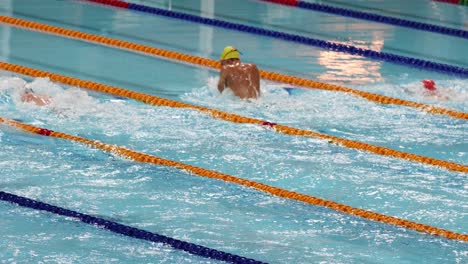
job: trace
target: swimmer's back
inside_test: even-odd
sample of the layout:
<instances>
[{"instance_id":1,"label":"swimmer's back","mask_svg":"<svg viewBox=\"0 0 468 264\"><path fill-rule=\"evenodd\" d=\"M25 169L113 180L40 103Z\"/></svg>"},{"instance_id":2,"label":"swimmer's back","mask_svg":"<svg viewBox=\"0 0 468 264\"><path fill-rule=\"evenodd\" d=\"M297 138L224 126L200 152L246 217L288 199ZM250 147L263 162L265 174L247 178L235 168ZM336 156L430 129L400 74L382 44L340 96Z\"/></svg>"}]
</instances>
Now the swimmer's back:
<instances>
[{"instance_id":1,"label":"swimmer's back","mask_svg":"<svg viewBox=\"0 0 468 264\"><path fill-rule=\"evenodd\" d=\"M257 98L260 94L260 81L259 70L255 64L240 63L233 65L229 65L223 66L222 70L226 80L226 84L234 93L236 95L242 98Z\"/></svg>"}]
</instances>

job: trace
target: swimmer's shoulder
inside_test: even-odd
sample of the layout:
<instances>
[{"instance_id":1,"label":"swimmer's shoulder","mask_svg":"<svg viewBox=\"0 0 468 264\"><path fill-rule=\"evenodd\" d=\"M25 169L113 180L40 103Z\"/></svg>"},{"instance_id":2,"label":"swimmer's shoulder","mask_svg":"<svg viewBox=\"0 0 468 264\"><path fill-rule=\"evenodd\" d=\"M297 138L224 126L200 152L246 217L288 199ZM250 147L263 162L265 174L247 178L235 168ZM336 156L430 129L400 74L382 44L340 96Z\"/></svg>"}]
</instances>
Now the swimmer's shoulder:
<instances>
[{"instance_id":1,"label":"swimmer's shoulder","mask_svg":"<svg viewBox=\"0 0 468 264\"><path fill-rule=\"evenodd\" d=\"M258 69L256 65L257 64L247 63L243 63L241 67L241 69L249 71L258 71Z\"/></svg>"},{"instance_id":2,"label":"swimmer's shoulder","mask_svg":"<svg viewBox=\"0 0 468 264\"><path fill-rule=\"evenodd\" d=\"M250 63L242 63L243 66L253 68L257 68L256 64Z\"/></svg>"}]
</instances>

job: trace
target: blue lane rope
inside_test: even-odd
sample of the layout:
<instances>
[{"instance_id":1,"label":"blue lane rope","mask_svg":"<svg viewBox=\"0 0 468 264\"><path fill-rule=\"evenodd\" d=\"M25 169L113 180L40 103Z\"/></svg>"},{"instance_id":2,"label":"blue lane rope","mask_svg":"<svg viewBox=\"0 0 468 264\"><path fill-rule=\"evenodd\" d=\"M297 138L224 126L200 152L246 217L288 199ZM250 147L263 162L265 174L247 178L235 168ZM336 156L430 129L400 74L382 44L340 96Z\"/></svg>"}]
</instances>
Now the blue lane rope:
<instances>
[{"instance_id":1,"label":"blue lane rope","mask_svg":"<svg viewBox=\"0 0 468 264\"><path fill-rule=\"evenodd\" d=\"M357 55L373 59L411 66L417 68L436 71L444 73L453 74L462 77L468 77L468 68L461 67L414 58L366 49L358 48L351 45L340 44L322 40L310 38L298 35L265 29L252 26L229 22L216 19L197 16L180 12L167 10L118 0L81 0L84 1L102 4L146 13L178 19L212 26L245 32L253 34L281 39L288 41L321 48L333 51Z\"/></svg>"},{"instance_id":2,"label":"blue lane rope","mask_svg":"<svg viewBox=\"0 0 468 264\"><path fill-rule=\"evenodd\" d=\"M163 243L176 249L185 251L194 255L232 263L253 264L262 264L263 262L232 254L202 246L161 235L108 220L81 213L56 206L35 200L24 197L1 191L0 192L0 200L6 201L15 204L37 210L45 211L59 215L75 218L85 223L98 226L113 232L130 237L158 243Z\"/></svg>"},{"instance_id":3,"label":"blue lane rope","mask_svg":"<svg viewBox=\"0 0 468 264\"><path fill-rule=\"evenodd\" d=\"M359 11L327 5L302 1L298 1L292 4L287 0L261 0L261 1L286 5L299 8L321 12L337 15L365 20L375 22L410 28L457 37L468 39L468 31L460 29L451 28L432 24L419 22L387 16L366 12Z\"/></svg>"},{"instance_id":4,"label":"blue lane rope","mask_svg":"<svg viewBox=\"0 0 468 264\"><path fill-rule=\"evenodd\" d=\"M276 38L307 45L344 53L361 56L373 59L411 66L417 68L436 71L444 73L453 74L462 77L468 77L468 69L451 65L433 62L425 60L403 56L383 52L379 52L367 49L358 48L351 45L340 44L327 41L310 38L298 35L281 32L235 23L209 18L202 17L189 14L136 4L130 3L127 8L133 10L192 22L230 29L265 36ZM124 2L122 1L116 1L108 0L105 2ZM86 0L84 1L96 2L100 1L92 0Z\"/></svg>"}]
</instances>

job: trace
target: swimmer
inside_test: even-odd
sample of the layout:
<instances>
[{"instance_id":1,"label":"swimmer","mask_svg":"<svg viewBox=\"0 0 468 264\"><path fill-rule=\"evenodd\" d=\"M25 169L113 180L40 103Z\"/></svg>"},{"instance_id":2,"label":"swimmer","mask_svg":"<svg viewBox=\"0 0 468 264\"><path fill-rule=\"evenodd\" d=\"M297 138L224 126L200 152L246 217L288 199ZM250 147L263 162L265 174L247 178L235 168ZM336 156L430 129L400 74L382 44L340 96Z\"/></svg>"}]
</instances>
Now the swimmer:
<instances>
[{"instance_id":1,"label":"swimmer","mask_svg":"<svg viewBox=\"0 0 468 264\"><path fill-rule=\"evenodd\" d=\"M24 92L21 96L21 101L24 102L31 102L39 106L44 106L50 104L52 101L50 96L43 94L38 94L34 93L33 89L26 87L25 86Z\"/></svg>"},{"instance_id":2,"label":"swimmer","mask_svg":"<svg viewBox=\"0 0 468 264\"><path fill-rule=\"evenodd\" d=\"M446 101L452 99L453 99L453 92L452 92L447 89L441 89L438 87L436 87L436 83L432 80L427 79L429 80L422 80L422 90L420 87L416 87L409 89L404 89L405 92L411 95L417 95L425 97L427 99L433 100Z\"/></svg>"},{"instance_id":3,"label":"swimmer","mask_svg":"<svg viewBox=\"0 0 468 264\"><path fill-rule=\"evenodd\" d=\"M239 51L235 48L231 46L224 47L224 49L220 57L220 61L222 66L218 84L218 89L221 94L227 86L231 89L235 95L243 99L256 98L260 97L260 76L258 68L255 64L251 64L241 63L240 58Z\"/></svg>"},{"instance_id":4,"label":"swimmer","mask_svg":"<svg viewBox=\"0 0 468 264\"><path fill-rule=\"evenodd\" d=\"M425 89L424 93L422 94L425 96L434 97L438 99L445 100L449 100L450 98L446 95L443 94L441 90L437 88L435 82L432 80L422 80L422 83Z\"/></svg>"},{"instance_id":5,"label":"swimmer","mask_svg":"<svg viewBox=\"0 0 468 264\"><path fill-rule=\"evenodd\" d=\"M422 80L423 85L426 90L425 93L427 93L429 95L434 95L436 93L437 89L435 86L435 82L432 80Z\"/></svg>"}]
</instances>

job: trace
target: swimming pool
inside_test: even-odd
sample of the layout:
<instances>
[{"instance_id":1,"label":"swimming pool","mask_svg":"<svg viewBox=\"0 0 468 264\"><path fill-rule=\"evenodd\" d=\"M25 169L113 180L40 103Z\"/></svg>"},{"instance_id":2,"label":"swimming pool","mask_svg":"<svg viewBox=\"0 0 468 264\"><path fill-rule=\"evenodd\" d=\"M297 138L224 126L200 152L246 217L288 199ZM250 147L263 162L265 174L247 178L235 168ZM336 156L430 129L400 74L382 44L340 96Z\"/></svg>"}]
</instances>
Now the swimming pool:
<instances>
[{"instance_id":1,"label":"swimming pool","mask_svg":"<svg viewBox=\"0 0 468 264\"><path fill-rule=\"evenodd\" d=\"M271 263L462 263L467 261L467 244L350 216L325 208L279 198L229 183L194 176L178 169L135 162L72 142L30 134L2 125L0 132L1 148L2 190L228 252ZM2 72L0 114L4 117L47 128L126 147L131 149L369 210L466 234L467 183L465 174L395 158L380 156L338 146L319 139L289 136L255 125L229 123L193 110L151 106L132 100L100 94L38 79ZM263 97L255 102L240 102L230 94L216 94L216 71L79 41L2 25L2 60L40 69L117 86L153 95L208 107L444 160L467 164L467 121L398 106L378 104L342 93L308 89L289 96L280 88L285 85L262 81ZM36 6L25 0L14 0L1 7L1 14L215 59L225 45L232 44L242 50L244 60L255 62L263 69L335 83L362 90L467 112L466 79L309 47L304 45L125 10L75 1L47 0ZM254 1L225 1L138 1L144 4L355 45L468 68L468 55L464 50L467 40ZM7 262L33 262L208 263L212 261L159 245L125 237L68 219L2 202L2 226L1 259ZM407 16L433 23L430 17L436 15L447 19L442 25L463 29L466 18L461 7L423 1L413 1L403 8ZM404 89L417 89L424 78L434 79L440 86L450 88L458 95L455 100L435 101L420 94L406 94ZM36 91L51 94L55 100L51 107L41 108L20 102L16 90L27 81ZM370 8L383 5L384 1L359 1ZM398 7L385 3L384 8L391 11Z\"/></svg>"}]
</instances>

